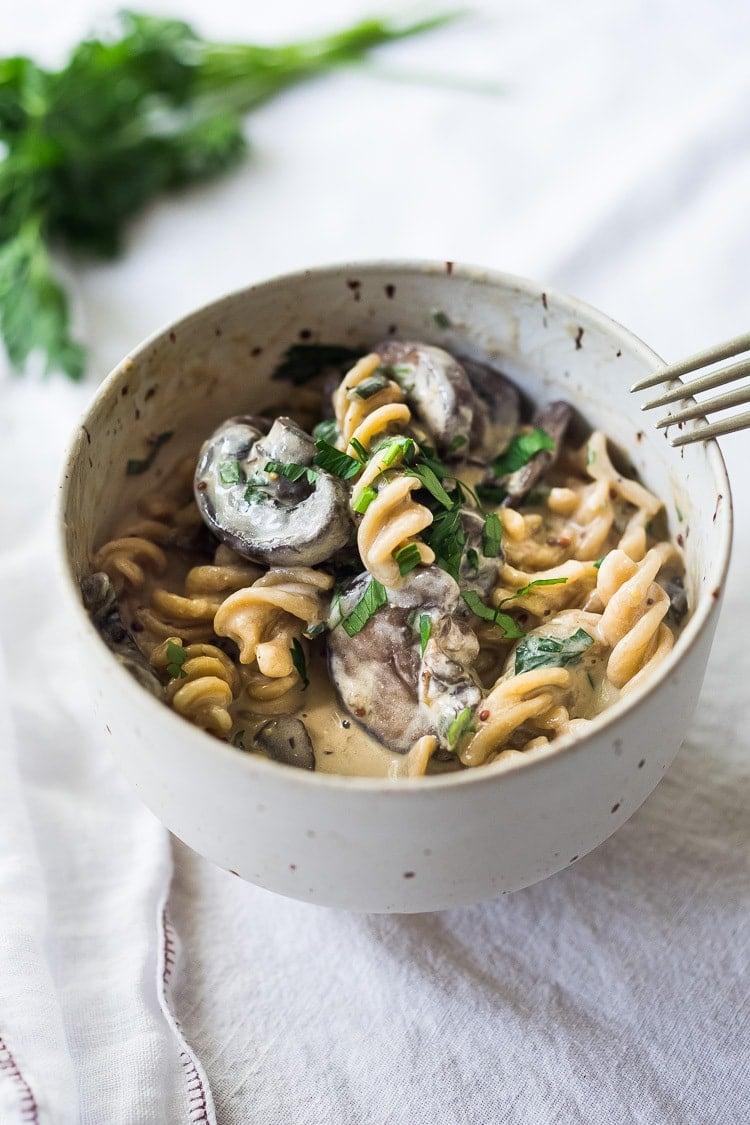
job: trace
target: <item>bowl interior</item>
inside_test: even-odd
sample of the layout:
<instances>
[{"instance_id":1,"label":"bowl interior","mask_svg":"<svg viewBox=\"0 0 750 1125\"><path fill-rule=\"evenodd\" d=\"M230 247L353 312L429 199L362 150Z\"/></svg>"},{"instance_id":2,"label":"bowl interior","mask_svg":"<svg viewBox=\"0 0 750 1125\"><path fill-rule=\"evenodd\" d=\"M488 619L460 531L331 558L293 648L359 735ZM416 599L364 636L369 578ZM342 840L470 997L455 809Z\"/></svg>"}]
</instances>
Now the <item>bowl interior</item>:
<instances>
[{"instance_id":1,"label":"bowl interior","mask_svg":"<svg viewBox=\"0 0 750 1125\"><path fill-rule=\"evenodd\" d=\"M366 350L385 337L419 339L494 363L539 405L560 397L570 401L592 427L603 429L624 453L643 482L664 500L670 533L684 547L692 617L677 645L676 655L703 625L718 597L729 552L731 512L728 484L718 447L712 442L674 450L663 432L655 431L628 390L633 381L658 367L658 357L624 328L578 301L515 277L447 263L375 263L317 269L277 279L228 296L152 337L125 359L103 384L74 441L66 470L62 501L65 561L74 584L90 570L93 551L110 535L120 513L167 479L179 454L198 447L215 426L230 415L288 406L300 392L274 375L289 345L303 343L342 344ZM145 457L155 435L171 434L145 473L127 475L127 461ZM429 780L452 784L460 775Z\"/></svg>"}]
</instances>

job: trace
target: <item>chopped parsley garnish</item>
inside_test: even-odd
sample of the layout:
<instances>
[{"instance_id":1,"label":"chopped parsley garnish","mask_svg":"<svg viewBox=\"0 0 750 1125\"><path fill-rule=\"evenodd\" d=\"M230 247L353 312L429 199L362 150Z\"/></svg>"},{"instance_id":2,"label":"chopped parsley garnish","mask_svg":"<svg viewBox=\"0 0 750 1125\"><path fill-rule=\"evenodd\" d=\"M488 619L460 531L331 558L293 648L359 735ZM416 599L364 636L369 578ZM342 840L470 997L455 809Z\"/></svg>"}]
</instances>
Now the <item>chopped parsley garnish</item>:
<instances>
[{"instance_id":1,"label":"chopped parsley garnish","mask_svg":"<svg viewBox=\"0 0 750 1125\"><path fill-rule=\"evenodd\" d=\"M366 353L366 348L353 349L346 346L318 343L292 344L284 354L283 360L276 368L271 376L272 380L286 380L297 386L302 385L323 372L331 368L347 369Z\"/></svg>"},{"instance_id":2,"label":"chopped parsley garnish","mask_svg":"<svg viewBox=\"0 0 750 1125\"><path fill-rule=\"evenodd\" d=\"M433 521L422 533L423 539L435 553L437 565L458 581L462 556L466 541L465 533L461 524L461 508L457 505L449 509L441 508L434 514Z\"/></svg>"},{"instance_id":3,"label":"chopped parsley garnish","mask_svg":"<svg viewBox=\"0 0 750 1125\"><path fill-rule=\"evenodd\" d=\"M451 326L451 322L445 311L439 308L434 308L432 311L432 316L435 323L439 328L446 329Z\"/></svg>"},{"instance_id":4,"label":"chopped parsley garnish","mask_svg":"<svg viewBox=\"0 0 750 1125\"><path fill-rule=\"evenodd\" d=\"M165 431L154 437L150 442L150 448L146 457L142 459L128 459L126 466L126 475L138 475L148 470L153 463L160 449L172 438L174 431Z\"/></svg>"},{"instance_id":5,"label":"chopped parsley garnish","mask_svg":"<svg viewBox=\"0 0 750 1125\"><path fill-rule=\"evenodd\" d=\"M383 374L376 371L374 374L366 378L354 387L349 390L347 394L348 398L356 397L365 400L371 398L389 386L389 379Z\"/></svg>"},{"instance_id":6,"label":"chopped parsley garnish","mask_svg":"<svg viewBox=\"0 0 750 1125\"><path fill-rule=\"evenodd\" d=\"M427 644L430 638L432 629L432 620L430 614L421 614L419 618L420 653L423 658Z\"/></svg>"},{"instance_id":7,"label":"chopped parsley garnish","mask_svg":"<svg viewBox=\"0 0 750 1125\"><path fill-rule=\"evenodd\" d=\"M568 581L567 577L562 577L543 579L536 579L531 581L517 590L511 595L503 599L499 604L501 606L508 602L525 596L535 588L564 584Z\"/></svg>"},{"instance_id":8,"label":"chopped parsley garnish","mask_svg":"<svg viewBox=\"0 0 750 1125\"><path fill-rule=\"evenodd\" d=\"M305 477L309 484L314 485L316 480L319 478L319 473L309 467L295 463L286 463L273 460L269 460L264 467L264 472L278 475L295 482Z\"/></svg>"},{"instance_id":9,"label":"chopped parsley garnish","mask_svg":"<svg viewBox=\"0 0 750 1125\"><path fill-rule=\"evenodd\" d=\"M248 483L244 493L244 499L248 504L261 503L269 497L264 483L257 480L252 480Z\"/></svg>"},{"instance_id":10,"label":"chopped parsley garnish","mask_svg":"<svg viewBox=\"0 0 750 1125\"><path fill-rule=\"evenodd\" d=\"M243 729L235 732L231 739L231 744L236 747L242 750L245 750L244 742L245 730Z\"/></svg>"},{"instance_id":11,"label":"chopped parsley garnish","mask_svg":"<svg viewBox=\"0 0 750 1125\"><path fill-rule=\"evenodd\" d=\"M543 450L554 450L555 444L551 436L539 428L535 428L528 432L514 435L504 453L492 462L491 467L493 474L497 477L503 477L513 473L528 463L534 455Z\"/></svg>"},{"instance_id":12,"label":"chopped parsley garnish","mask_svg":"<svg viewBox=\"0 0 750 1125\"><path fill-rule=\"evenodd\" d=\"M595 450L594 450L589 446L587 449L586 461L587 467L595 463L597 455Z\"/></svg>"},{"instance_id":13,"label":"chopped parsley garnish","mask_svg":"<svg viewBox=\"0 0 750 1125\"><path fill-rule=\"evenodd\" d=\"M486 485L479 484L476 488L476 493L480 500L485 504L501 505L508 495L507 491L500 486Z\"/></svg>"},{"instance_id":14,"label":"chopped parsley garnish","mask_svg":"<svg viewBox=\"0 0 750 1125\"><path fill-rule=\"evenodd\" d=\"M494 609L486 605L475 591L467 590L462 592L462 597L469 608L477 617L490 622L502 628L506 637L513 638L519 638L525 635L512 616L498 609Z\"/></svg>"},{"instance_id":15,"label":"chopped parsley garnish","mask_svg":"<svg viewBox=\"0 0 750 1125\"><path fill-rule=\"evenodd\" d=\"M606 554L599 557L593 564L594 568L598 571L604 560L608 556Z\"/></svg>"},{"instance_id":16,"label":"chopped parsley garnish","mask_svg":"<svg viewBox=\"0 0 750 1125\"><path fill-rule=\"evenodd\" d=\"M456 452L467 444L468 440L466 436L461 434L456 434L451 440L448 446L447 453L451 454Z\"/></svg>"},{"instance_id":17,"label":"chopped parsley garnish","mask_svg":"<svg viewBox=\"0 0 750 1125\"><path fill-rule=\"evenodd\" d=\"M305 652L297 638L294 638L290 650L292 661L296 671L299 675L302 682L302 687L304 691L309 685L309 679L307 675Z\"/></svg>"},{"instance_id":18,"label":"chopped parsley garnish","mask_svg":"<svg viewBox=\"0 0 750 1125\"><path fill-rule=\"evenodd\" d=\"M406 475L416 478L425 489L446 509L453 509L456 502L449 496L435 472L430 466L424 463L418 463L405 470Z\"/></svg>"},{"instance_id":19,"label":"chopped parsley garnish","mask_svg":"<svg viewBox=\"0 0 750 1125\"><path fill-rule=\"evenodd\" d=\"M352 505L353 510L360 514L364 514L370 505L377 497L377 491L370 486L366 486L359 495Z\"/></svg>"},{"instance_id":20,"label":"chopped parsley garnish","mask_svg":"<svg viewBox=\"0 0 750 1125\"><path fill-rule=\"evenodd\" d=\"M375 450L378 460L385 468L390 467L398 460L408 461L418 449L413 438L401 436L394 436L384 440Z\"/></svg>"},{"instance_id":21,"label":"chopped parsley garnish","mask_svg":"<svg viewBox=\"0 0 750 1125\"><path fill-rule=\"evenodd\" d=\"M355 451L360 459L363 463L367 461L369 457L369 453L361 442L356 438L351 438L349 444Z\"/></svg>"},{"instance_id":22,"label":"chopped parsley garnish","mask_svg":"<svg viewBox=\"0 0 750 1125\"><path fill-rule=\"evenodd\" d=\"M410 573L422 561L417 543L409 543L398 549L393 552L393 557L398 565L401 576L404 577Z\"/></svg>"},{"instance_id":23,"label":"chopped parsley garnish","mask_svg":"<svg viewBox=\"0 0 750 1125\"><path fill-rule=\"evenodd\" d=\"M361 598L352 611L341 620L341 624L347 634L351 636L358 634L381 607L387 604L387 592L385 587L375 579L371 578Z\"/></svg>"},{"instance_id":24,"label":"chopped parsley garnish","mask_svg":"<svg viewBox=\"0 0 750 1125\"><path fill-rule=\"evenodd\" d=\"M167 667L167 672L172 679L187 677L187 673L184 669L183 666L188 657L186 649L181 645L173 641L168 641L166 647L166 654L168 662Z\"/></svg>"},{"instance_id":25,"label":"chopped parsley garnish","mask_svg":"<svg viewBox=\"0 0 750 1125\"><path fill-rule=\"evenodd\" d=\"M584 652L594 643L594 639L580 627L576 632L566 638L559 639L537 635L527 635L517 646L515 656L515 675L544 667L562 667L575 664L580 660Z\"/></svg>"},{"instance_id":26,"label":"chopped parsley garnish","mask_svg":"<svg viewBox=\"0 0 750 1125\"><path fill-rule=\"evenodd\" d=\"M221 463L219 466L219 478L222 484L229 485L242 482L244 478L241 468L237 460L230 460Z\"/></svg>"},{"instance_id":27,"label":"chopped parsley garnish","mask_svg":"<svg viewBox=\"0 0 750 1125\"><path fill-rule=\"evenodd\" d=\"M362 470L362 463L337 449L325 440L319 438L315 443L317 450L314 459L314 464L334 475L346 480L352 479Z\"/></svg>"},{"instance_id":28,"label":"chopped parsley garnish","mask_svg":"<svg viewBox=\"0 0 750 1125\"><path fill-rule=\"evenodd\" d=\"M325 419L317 424L312 431L313 440L323 439L330 444L334 444L338 436L338 427L335 419Z\"/></svg>"},{"instance_id":29,"label":"chopped parsley garnish","mask_svg":"<svg viewBox=\"0 0 750 1125\"><path fill-rule=\"evenodd\" d=\"M485 518L484 526L482 534L482 553L485 558L495 558L499 556L502 533L502 526L499 517L494 513L490 513Z\"/></svg>"},{"instance_id":30,"label":"chopped parsley garnish","mask_svg":"<svg viewBox=\"0 0 750 1125\"><path fill-rule=\"evenodd\" d=\"M472 548L469 548L466 553L466 560L467 564L474 574L478 574L479 570L479 555L476 549Z\"/></svg>"},{"instance_id":31,"label":"chopped parsley garnish","mask_svg":"<svg viewBox=\"0 0 750 1125\"><path fill-rule=\"evenodd\" d=\"M404 364L402 365L381 365L377 368L377 372L389 378L395 378L399 376L408 375L412 373L414 369L412 364Z\"/></svg>"},{"instance_id":32,"label":"chopped parsley garnish","mask_svg":"<svg viewBox=\"0 0 750 1125\"><path fill-rule=\"evenodd\" d=\"M456 750L462 738L466 734L474 731L472 719L472 710L469 706L460 711L449 726L447 733L447 741L450 749Z\"/></svg>"}]
</instances>

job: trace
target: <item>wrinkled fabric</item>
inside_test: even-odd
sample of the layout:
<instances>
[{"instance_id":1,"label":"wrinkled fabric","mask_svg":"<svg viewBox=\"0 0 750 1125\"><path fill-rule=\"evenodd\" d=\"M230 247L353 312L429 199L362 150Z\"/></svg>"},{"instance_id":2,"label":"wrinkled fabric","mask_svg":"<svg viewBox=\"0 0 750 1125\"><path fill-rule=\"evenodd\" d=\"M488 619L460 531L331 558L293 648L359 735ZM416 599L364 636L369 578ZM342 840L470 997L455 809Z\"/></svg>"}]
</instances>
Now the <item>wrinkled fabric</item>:
<instances>
[{"instance_id":1,"label":"wrinkled fabric","mask_svg":"<svg viewBox=\"0 0 750 1125\"><path fill-rule=\"evenodd\" d=\"M750 437L740 434L721 442L735 490L735 559L703 691L685 745L658 788L630 821L594 853L541 884L485 904L422 916L361 916L282 899L215 868L175 841L140 803L113 764L70 638L55 567L54 505L65 446L100 377L140 339L170 319L231 289L289 269L338 260L419 257L468 261L526 275L580 296L624 323L670 360L749 329L750 194L750 7L737 0L720 5L638 0L626 5L485 0L453 28L382 51L368 66L338 73L272 101L247 122L253 153L247 165L219 183L158 204L136 224L124 259L75 269L74 312L92 355L88 382L18 380L0 366L0 775L0 1121L5 1125L184 1123L288 1125L539 1123L738 1125L750 1119L748 971L750 958L750 703L747 688L750 601L742 563L750 550ZM365 2L283 0L271 6L185 0L178 10L212 38L278 40L331 29L373 9ZM33 0L6 13L2 53L28 51L55 63L102 11L92 0L73 0L53 13ZM468 84L502 84L502 94L467 90Z\"/></svg>"}]
</instances>

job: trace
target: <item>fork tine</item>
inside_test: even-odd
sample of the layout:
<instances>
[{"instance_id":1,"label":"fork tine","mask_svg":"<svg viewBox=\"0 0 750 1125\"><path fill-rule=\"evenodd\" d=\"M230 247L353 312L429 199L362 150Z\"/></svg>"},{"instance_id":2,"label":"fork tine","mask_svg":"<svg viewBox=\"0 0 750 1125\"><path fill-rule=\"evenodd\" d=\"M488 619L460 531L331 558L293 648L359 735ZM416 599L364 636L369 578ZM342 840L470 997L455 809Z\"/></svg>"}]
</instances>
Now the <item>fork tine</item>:
<instances>
[{"instance_id":1,"label":"fork tine","mask_svg":"<svg viewBox=\"0 0 750 1125\"><path fill-rule=\"evenodd\" d=\"M732 382L741 377L750 373L750 359L744 359L739 362L717 370L666 392L642 405L641 409L645 410L666 405L670 403L684 399L704 390L709 390ZM710 409L706 402L706 408Z\"/></svg>"},{"instance_id":2,"label":"fork tine","mask_svg":"<svg viewBox=\"0 0 750 1125\"><path fill-rule=\"evenodd\" d=\"M714 411L745 404L750 402L750 386L745 386L703 402L693 404L663 418L656 422L656 428L664 428L670 425L706 415Z\"/></svg>"},{"instance_id":3,"label":"fork tine","mask_svg":"<svg viewBox=\"0 0 750 1125\"><path fill-rule=\"evenodd\" d=\"M670 444L674 447L682 446L711 438L717 437L750 428L750 411L735 417L694 429L671 440Z\"/></svg>"},{"instance_id":4,"label":"fork tine","mask_svg":"<svg viewBox=\"0 0 750 1125\"><path fill-rule=\"evenodd\" d=\"M688 358L663 368L651 375L633 384L631 388L632 392L640 391L724 359L732 357L742 352L750 349L750 332L726 342L722 345L711 347Z\"/></svg>"}]
</instances>

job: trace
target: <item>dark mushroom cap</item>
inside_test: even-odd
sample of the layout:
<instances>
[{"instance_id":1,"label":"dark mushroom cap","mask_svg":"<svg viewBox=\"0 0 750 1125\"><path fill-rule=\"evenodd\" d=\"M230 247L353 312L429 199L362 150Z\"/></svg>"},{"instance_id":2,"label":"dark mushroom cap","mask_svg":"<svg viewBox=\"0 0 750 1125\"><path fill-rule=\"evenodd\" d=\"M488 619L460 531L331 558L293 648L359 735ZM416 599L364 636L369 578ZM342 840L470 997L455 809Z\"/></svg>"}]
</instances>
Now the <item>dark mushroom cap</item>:
<instances>
[{"instance_id":1,"label":"dark mushroom cap","mask_svg":"<svg viewBox=\"0 0 750 1125\"><path fill-rule=\"evenodd\" d=\"M300 768L315 770L315 760L312 742L302 720L293 716L279 716L264 723L256 733L254 741L268 757L275 761Z\"/></svg>"},{"instance_id":2,"label":"dark mushroom cap","mask_svg":"<svg viewBox=\"0 0 750 1125\"><path fill-rule=\"evenodd\" d=\"M220 539L244 557L271 566L313 566L328 559L353 538L353 527L349 514L347 488L343 481L318 467L296 480L264 471L268 461L312 467L316 448L313 439L288 418L278 418L267 433L261 431L256 419L237 417L224 422L202 447L195 475L195 498L204 521Z\"/></svg>"},{"instance_id":3,"label":"dark mushroom cap","mask_svg":"<svg viewBox=\"0 0 750 1125\"><path fill-rule=\"evenodd\" d=\"M340 624L333 628L328 637L329 674L345 711L385 746L403 754L423 735L436 734L440 745L447 746L448 729L459 713L468 707L474 709L482 698L482 691L472 671L479 645L462 608L458 585L447 573L434 566L412 572L398 589L389 590L389 603L376 612L360 632L351 638ZM371 578L366 572L353 580L341 596L341 614L349 614L363 594ZM419 619L426 615L430 620L430 632L422 653Z\"/></svg>"}]
</instances>

